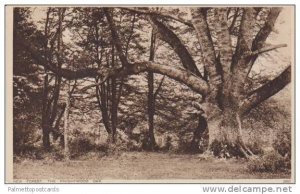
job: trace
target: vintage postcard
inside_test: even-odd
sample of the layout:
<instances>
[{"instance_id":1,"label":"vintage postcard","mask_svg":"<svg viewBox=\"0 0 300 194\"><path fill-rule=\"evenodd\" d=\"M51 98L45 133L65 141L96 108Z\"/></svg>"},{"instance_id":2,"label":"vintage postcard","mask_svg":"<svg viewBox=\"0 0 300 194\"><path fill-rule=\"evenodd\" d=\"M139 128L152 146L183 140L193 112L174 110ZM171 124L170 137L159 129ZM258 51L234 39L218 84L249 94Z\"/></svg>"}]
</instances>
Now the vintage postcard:
<instances>
[{"instance_id":1,"label":"vintage postcard","mask_svg":"<svg viewBox=\"0 0 300 194\"><path fill-rule=\"evenodd\" d=\"M183 6L105 6L93 5L85 6L67 5L63 6L43 5L7 5L5 9L6 33L6 125L5 133L6 159L6 183L295 183L294 97L295 41L295 9L294 5L212 6L189 5Z\"/></svg>"}]
</instances>

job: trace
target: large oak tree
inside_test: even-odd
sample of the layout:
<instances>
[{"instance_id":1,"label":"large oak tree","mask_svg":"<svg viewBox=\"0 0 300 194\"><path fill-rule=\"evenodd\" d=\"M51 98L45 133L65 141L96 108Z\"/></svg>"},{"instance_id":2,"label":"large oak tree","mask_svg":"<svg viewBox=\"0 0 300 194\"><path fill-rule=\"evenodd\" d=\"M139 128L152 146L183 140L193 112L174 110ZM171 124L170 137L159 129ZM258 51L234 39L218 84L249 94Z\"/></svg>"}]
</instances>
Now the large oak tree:
<instances>
[{"instance_id":1,"label":"large oak tree","mask_svg":"<svg viewBox=\"0 0 300 194\"><path fill-rule=\"evenodd\" d=\"M230 155L251 156L253 152L244 144L242 132L242 119L254 108L284 88L291 80L291 65L287 65L284 71L265 84L250 91L245 87L247 78L258 57L264 53L287 45L265 45L267 39L272 32L277 18L283 8L278 7L260 8L245 7L239 8L209 8L193 7L185 9L191 17L180 17L180 14L172 14L172 7L170 12L159 11L151 8L127 8L101 8L102 13L104 13L114 47L122 66L91 68L82 68L77 70L64 68L59 69L33 46L15 31L15 36L20 46L29 51L36 63L43 66L57 75L69 80L90 77L98 77L98 84L102 83L108 78L142 73L146 71L165 75L185 85L202 96L201 108L206 112L209 132L209 145L218 144L224 145ZM182 63L177 65L163 64L159 61L148 60L142 61L130 61L125 50L125 44L115 23L115 9L119 9L138 16L149 22L158 34L160 39L167 43L174 51ZM203 62L204 70L199 70L199 66L187 47L173 29L169 26L169 22L175 22L185 27L195 33L200 47L196 49ZM266 17L257 17L263 12ZM256 25L259 20L260 25Z\"/></svg>"}]
</instances>

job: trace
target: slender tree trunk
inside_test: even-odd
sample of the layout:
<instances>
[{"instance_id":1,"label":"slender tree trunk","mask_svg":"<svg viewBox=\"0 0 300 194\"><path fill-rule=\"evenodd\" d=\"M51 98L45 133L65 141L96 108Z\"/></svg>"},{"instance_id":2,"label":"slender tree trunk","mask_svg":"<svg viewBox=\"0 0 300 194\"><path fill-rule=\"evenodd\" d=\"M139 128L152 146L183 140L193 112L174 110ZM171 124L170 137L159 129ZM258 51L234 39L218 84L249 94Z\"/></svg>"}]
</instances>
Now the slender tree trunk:
<instances>
[{"instance_id":1,"label":"slender tree trunk","mask_svg":"<svg viewBox=\"0 0 300 194\"><path fill-rule=\"evenodd\" d=\"M154 150L156 145L154 133L154 121L155 107L154 90L154 75L152 72L148 72L148 116L149 136L151 149Z\"/></svg>"},{"instance_id":2,"label":"slender tree trunk","mask_svg":"<svg viewBox=\"0 0 300 194\"><path fill-rule=\"evenodd\" d=\"M45 76L44 84L43 105L42 125L43 135L43 145L45 149L49 149L50 147L50 140L49 135L52 129L54 123L57 116L58 108L58 103L59 97L62 78L60 75L56 75L55 78L55 85L53 90L53 94L51 99L48 99L49 88L49 84L48 75ZM62 53L61 49L62 37L62 23L65 9L61 10L59 10L59 14L57 44L57 53L56 57L58 62L56 68L59 72L61 71L62 61ZM45 26L45 36L48 36L48 26L50 11L52 10L48 9L47 14ZM46 41L44 45L45 52L49 51L48 50L48 41Z\"/></svg>"},{"instance_id":3,"label":"slender tree trunk","mask_svg":"<svg viewBox=\"0 0 300 194\"><path fill-rule=\"evenodd\" d=\"M108 134L111 134L111 129L109 116L108 112L107 103L107 97L105 89L105 83L104 83L99 87L100 86L96 86L96 94L98 105L100 109L102 117L102 121L106 130Z\"/></svg>"},{"instance_id":4,"label":"slender tree trunk","mask_svg":"<svg viewBox=\"0 0 300 194\"><path fill-rule=\"evenodd\" d=\"M48 77L47 70L45 70L45 74L46 74L44 78L43 94L42 117L42 128L43 142L43 146L45 149L49 149L50 147L49 129L48 122L48 95L49 91L48 86ZM49 17L51 9L49 8L48 8L46 16L45 26L44 31L45 37L48 37L48 30L49 26L48 25L49 21ZM48 40L47 38L44 44L44 52L47 53L48 47Z\"/></svg>"},{"instance_id":5,"label":"slender tree trunk","mask_svg":"<svg viewBox=\"0 0 300 194\"><path fill-rule=\"evenodd\" d=\"M53 128L57 130L59 129L60 122L62 118L65 111L66 105L65 103L64 103L61 108L61 111L56 118L53 124Z\"/></svg>"},{"instance_id":6,"label":"slender tree trunk","mask_svg":"<svg viewBox=\"0 0 300 194\"><path fill-rule=\"evenodd\" d=\"M198 125L194 130L193 137L190 148L192 152L197 153L202 153L207 149L208 145L208 131L207 121L205 116L202 112L199 116L198 114Z\"/></svg>"},{"instance_id":7,"label":"slender tree trunk","mask_svg":"<svg viewBox=\"0 0 300 194\"><path fill-rule=\"evenodd\" d=\"M117 121L117 114L118 112L117 107L118 109L117 102L117 90L116 86L117 86L116 82L116 78L114 75L111 79L111 120L112 138L112 142L115 143L116 139ZM115 65L115 61L114 46L112 46L112 62L111 66L114 67Z\"/></svg>"},{"instance_id":8,"label":"slender tree trunk","mask_svg":"<svg viewBox=\"0 0 300 194\"><path fill-rule=\"evenodd\" d=\"M61 109L61 111L55 120L54 124L53 122L52 132L53 136L53 140L55 140L55 141L59 138L60 138L59 145L60 143L61 147L64 147L64 134L59 131L59 129L60 123L64 115L66 107L66 104L64 103Z\"/></svg>"},{"instance_id":9,"label":"slender tree trunk","mask_svg":"<svg viewBox=\"0 0 300 194\"><path fill-rule=\"evenodd\" d=\"M45 149L49 149L50 147L49 129L48 114L47 108L48 96L48 74L46 74L44 80L44 87L43 96L42 119L42 126L43 142L43 146Z\"/></svg>"},{"instance_id":10,"label":"slender tree trunk","mask_svg":"<svg viewBox=\"0 0 300 194\"><path fill-rule=\"evenodd\" d=\"M55 84L53 94L53 99L51 113L49 116L49 125L52 126L54 122L57 115L58 109L58 102L60 94L61 84L62 78L59 76L57 76L55 82Z\"/></svg>"},{"instance_id":11,"label":"slender tree trunk","mask_svg":"<svg viewBox=\"0 0 300 194\"><path fill-rule=\"evenodd\" d=\"M150 141L151 150L154 150L156 146L155 138L154 133L154 122L155 106L154 87L154 73L149 71L148 74L148 125L149 129L148 130L148 134ZM154 31L153 29L151 35L151 39L150 52L149 61L154 61L155 47L155 36L156 36Z\"/></svg>"},{"instance_id":12,"label":"slender tree trunk","mask_svg":"<svg viewBox=\"0 0 300 194\"><path fill-rule=\"evenodd\" d=\"M112 101L111 110L111 119L112 135L112 142L114 143L116 140L117 121L117 112L118 114L117 107L118 109L117 104L116 87L116 78L112 78L112 85L111 83L112 89L112 96L111 103Z\"/></svg>"},{"instance_id":13,"label":"slender tree trunk","mask_svg":"<svg viewBox=\"0 0 300 194\"><path fill-rule=\"evenodd\" d=\"M107 89L107 81L98 86L96 86L96 94L98 106L99 106L102 117L102 121L106 130L109 135L111 134L111 128L109 114L108 105L107 100L108 102ZM103 56L103 51L104 50L100 49L100 39L102 40L103 37L100 38L100 28L99 28L97 23L95 23L96 39L97 40L96 45L96 61L98 65L98 69L100 69L102 64L101 64ZM96 81L98 84L99 78L97 76ZM107 64L109 67L109 62Z\"/></svg>"},{"instance_id":14,"label":"slender tree trunk","mask_svg":"<svg viewBox=\"0 0 300 194\"><path fill-rule=\"evenodd\" d=\"M69 142L68 139L69 141L69 119L70 103L71 94L70 89L70 81L68 81L68 85L66 101L66 105L64 115L64 151L65 159L68 160L70 159Z\"/></svg>"},{"instance_id":15,"label":"slender tree trunk","mask_svg":"<svg viewBox=\"0 0 300 194\"><path fill-rule=\"evenodd\" d=\"M57 67L58 71L61 71L62 61L62 52L61 48L62 42L62 25L64 14L65 9L61 8L63 9L59 9L58 15L59 14L58 28L57 47L57 56L56 54L57 60ZM57 114L58 102L60 92L62 77L60 76L56 76L54 92L53 97L54 98L53 103L52 110L50 118L50 123L52 127L52 125L55 119Z\"/></svg>"}]
</instances>

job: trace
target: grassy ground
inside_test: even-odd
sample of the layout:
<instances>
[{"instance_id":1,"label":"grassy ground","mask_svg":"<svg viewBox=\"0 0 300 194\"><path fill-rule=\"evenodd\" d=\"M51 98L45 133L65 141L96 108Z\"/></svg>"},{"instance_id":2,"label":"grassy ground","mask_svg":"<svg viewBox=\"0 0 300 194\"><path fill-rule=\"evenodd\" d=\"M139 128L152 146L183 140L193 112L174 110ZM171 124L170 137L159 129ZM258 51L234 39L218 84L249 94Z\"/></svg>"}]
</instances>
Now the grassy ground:
<instances>
[{"instance_id":1,"label":"grassy ground","mask_svg":"<svg viewBox=\"0 0 300 194\"><path fill-rule=\"evenodd\" d=\"M79 180L94 179L108 180L115 179L129 180L158 179L272 179L276 178L285 179L289 179L290 174L284 173L252 173L247 170L247 165L246 161L240 160L223 160L217 159L199 160L198 155L185 155L158 153L132 152L99 158L95 158L95 157L83 160L72 160L68 162L60 161L38 160L34 161L30 160L25 160L14 164L14 179L81 179Z\"/></svg>"}]
</instances>

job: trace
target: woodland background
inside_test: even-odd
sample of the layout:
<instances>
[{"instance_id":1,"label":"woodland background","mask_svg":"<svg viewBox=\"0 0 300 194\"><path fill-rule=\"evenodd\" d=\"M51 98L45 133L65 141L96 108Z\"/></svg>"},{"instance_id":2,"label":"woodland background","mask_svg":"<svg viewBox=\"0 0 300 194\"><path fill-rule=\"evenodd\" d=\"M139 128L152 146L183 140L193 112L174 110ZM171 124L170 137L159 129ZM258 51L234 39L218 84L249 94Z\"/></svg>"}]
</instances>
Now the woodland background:
<instances>
[{"instance_id":1,"label":"woodland background","mask_svg":"<svg viewBox=\"0 0 300 194\"><path fill-rule=\"evenodd\" d=\"M291 169L291 68L293 61L291 39L293 31L290 22L291 8L267 7L245 8L241 7L211 8L147 7L143 8L61 7L16 7L14 9L13 60L13 141L14 159L16 170L15 178L23 177L17 172L23 171L28 161L50 161L50 168L56 161L99 160L108 157L110 161L121 162L123 157L129 160L133 158L161 161L158 154L171 154L180 157L181 163L187 163L184 158L194 161L196 157L200 164L206 160L218 161L225 158L233 165L237 162L248 169L245 173L253 172L266 173L280 173L273 177L288 177ZM202 111L208 127L199 132L200 125L199 116ZM202 178L199 174L194 174L195 178ZM142 174L137 176L143 178L147 175ZM187 174L194 170L191 166ZM263 177L273 175L259 174ZM165 155L161 158L169 160Z\"/></svg>"}]
</instances>

